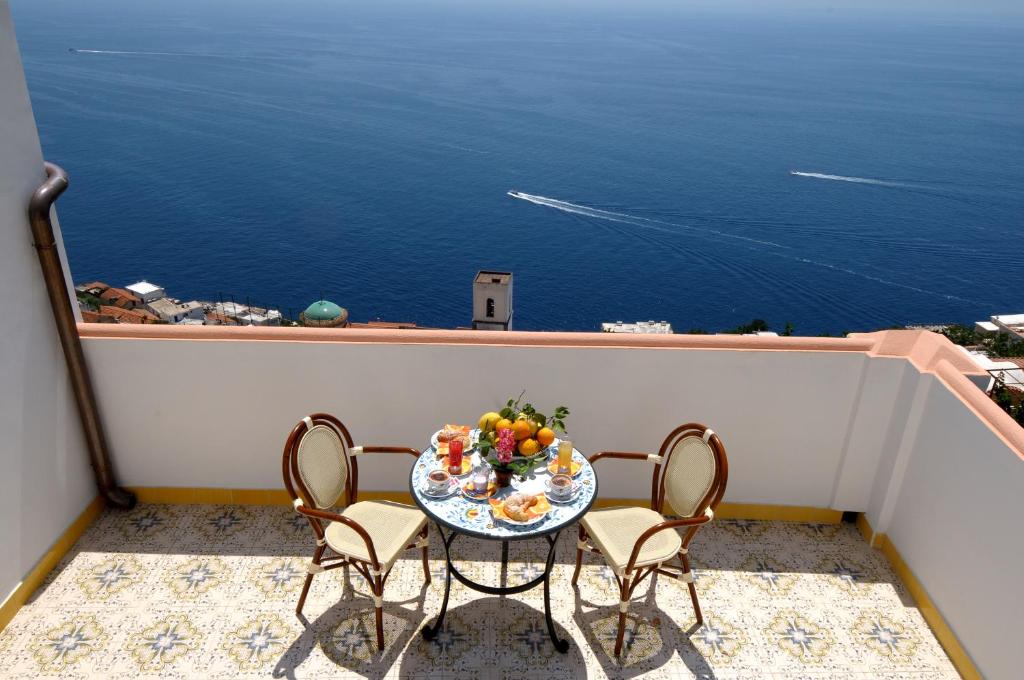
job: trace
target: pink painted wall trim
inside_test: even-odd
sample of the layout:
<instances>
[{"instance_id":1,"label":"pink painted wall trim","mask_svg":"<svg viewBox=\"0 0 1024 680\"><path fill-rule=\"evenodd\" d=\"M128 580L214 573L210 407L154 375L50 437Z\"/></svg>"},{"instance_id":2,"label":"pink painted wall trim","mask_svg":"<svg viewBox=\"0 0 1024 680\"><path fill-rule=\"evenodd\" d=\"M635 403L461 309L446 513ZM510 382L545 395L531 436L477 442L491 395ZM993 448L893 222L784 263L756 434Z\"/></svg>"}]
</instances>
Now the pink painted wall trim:
<instances>
[{"instance_id":1,"label":"pink painted wall trim","mask_svg":"<svg viewBox=\"0 0 1024 680\"><path fill-rule=\"evenodd\" d=\"M230 326L204 326L160 324L144 325L122 324L80 323L78 327L81 338L96 338L225 341L330 342L384 344L420 344L552 347L621 347L656 349L698 349L868 352L876 345L872 339L714 335L640 335L605 333L546 332L403 329L340 329L292 327Z\"/></svg>"},{"instance_id":2,"label":"pink painted wall trim","mask_svg":"<svg viewBox=\"0 0 1024 680\"><path fill-rule=\"evenodd\" d=\"M975 375L985 375L985 371L981 368L944 336L926 331L902 331L891 330L873 333L850 334L850 338L873 338L876 346L868 353L874 356L886 356L905 357L922 372L934 372L934 368L940 361L947 361L963 373Z\"/></svg>"},{"instance_id":3,"label":"pink painted wall trim","mask_svg":"<svg viewBox=\"0 0 1024 680\"><path fill-rule=\"evenodd\" d=\"M939 360L932 371L944 385L960 399L982 422L986 423L995 434L1022 459L1024 459L1024 429L1018 424L990 398L949 361Z\"/></svg>"}]
</instances>

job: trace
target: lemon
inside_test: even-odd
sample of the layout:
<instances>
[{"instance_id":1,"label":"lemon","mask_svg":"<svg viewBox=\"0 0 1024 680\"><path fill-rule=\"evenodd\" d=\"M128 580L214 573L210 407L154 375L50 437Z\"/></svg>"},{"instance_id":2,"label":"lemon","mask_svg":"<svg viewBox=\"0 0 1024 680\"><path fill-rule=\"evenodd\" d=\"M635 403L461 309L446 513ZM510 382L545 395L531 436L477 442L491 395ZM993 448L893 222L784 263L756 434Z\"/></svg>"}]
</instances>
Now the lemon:
<instances>
[{"instance_id":1,"label":"lemon","mask_svg":"<svg viewBox=\"0 0 1024 680\"><path fill-rule=\"evenodd\" d=\"M501 420L501 416L495 412L486 412L480 418L478 424L479 429L483 432L489 432L494 430L497 423Z\"/></svg>"}]
</instances>

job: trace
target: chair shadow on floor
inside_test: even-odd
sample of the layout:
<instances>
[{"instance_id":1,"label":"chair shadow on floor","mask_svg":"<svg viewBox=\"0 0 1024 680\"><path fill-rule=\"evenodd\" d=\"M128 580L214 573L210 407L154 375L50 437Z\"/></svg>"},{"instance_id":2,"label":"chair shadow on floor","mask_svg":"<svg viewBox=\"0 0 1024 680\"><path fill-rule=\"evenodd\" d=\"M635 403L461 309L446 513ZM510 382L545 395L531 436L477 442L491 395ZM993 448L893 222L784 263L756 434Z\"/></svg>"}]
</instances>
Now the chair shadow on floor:
<instances>
[{"instance_id":1,"label":"chair shadow on floor","mask_svg":"<svg viewBox=\"0 0 1024 680\"><path fill-rule=\"evenodd\" d=\"M579 628L607 677L627 679L642 676L669 664L676 651L694 677L703 680L713 680L716 675L701 653L690 641L690 637L700 629L694 616L690 621L691 625L683 630L672 616L659 607L655 598L658 574L654 574L642 599L633 599L627 616L623 649L618 658L614 654L619 612L617 603L594 603L584 599L579 588L575 588L575 607L573 615Z\"/></svg>"},{"instance_id":2,"label":"chair shadow on floor","mask_svg":"<svg viewBox=\"0 0 1024 680\"><path fill-rule=\"evenodd\" d=\"M406 649L414 636L418 636L420 627L425 618L424 608L430 586L424 582L417 597L400 600L388 600L386 594L383 607L385 638L384 651L377 651L372 593L367 589L358 589L353 586L349 569L344 567L341 595L337 602L311 621L304 614L296 615L305 629L281 656L273 671L273 677L297 680L296 670L318 646L326 658L336 666L371 680L382 680Z\"/></svg>"}]
</instances>

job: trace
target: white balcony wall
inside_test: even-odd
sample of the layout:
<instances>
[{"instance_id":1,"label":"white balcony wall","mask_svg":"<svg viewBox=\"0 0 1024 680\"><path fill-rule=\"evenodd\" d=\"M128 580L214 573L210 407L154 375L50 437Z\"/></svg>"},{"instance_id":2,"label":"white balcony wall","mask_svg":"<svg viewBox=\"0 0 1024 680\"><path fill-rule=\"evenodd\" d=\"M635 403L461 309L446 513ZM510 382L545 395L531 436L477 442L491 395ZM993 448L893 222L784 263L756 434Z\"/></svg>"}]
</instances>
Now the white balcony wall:
<instances>
[{"instance_id":1,"label":"white balcony wall","mask_svg":"<svg viewBox=\"0 0 1024 680\"><path fill-rule=\"evenodd\" d=\"M62 353L27 220L29 197L44 178L43 161L7 3L0 0L0 291L0 358L0 500L0 602L11 592L96 495Z\"/></svg>"},{"instance_id":2,"label":"white balcony wall","mask_svg":"<svg viewBox=\"0 0 1024 680\"><path fill-rule=\"evenodd\" d=\"M1024 647L1009 642L1018 630L1024 599L1019 580L1024 559L1024 534L1021 530L1021 519L1024 515L1024 460L933 374L919 376L903 444L892 449L893 456L884 479L887 492L878 491L867 514L873 526L889 536L985 678L1020 678L1024 660Z\"/></svg>"},{"instance_id":3,"label":"white balcony wall","mask_svg":"<svg viewBox=\"0 0 1024 680\"><path fill-rule=\"evenodd\" d=\"M656 451L671 428L688 421L705 423L720 433L732 463L726 501L864 510L869 501L881 449L906 361L870 358L861 352L807 352L354 343L88 338L84 342L106 421L115 461L124 485L281 489L280 456L287 433L302 416L320 410L336 414L349 426L357 442L424 447L430 434L445 422L471 422L526 387L528 399L543 410L563 403L573 410L568 423L573 440L585 454L603 450ZM601 496L636 498L649 496L650 468L643 464L601 461ZM362 458L361 485L365 489L406 490L408 461L378 456Z\"/></svg>"}]
</instances>

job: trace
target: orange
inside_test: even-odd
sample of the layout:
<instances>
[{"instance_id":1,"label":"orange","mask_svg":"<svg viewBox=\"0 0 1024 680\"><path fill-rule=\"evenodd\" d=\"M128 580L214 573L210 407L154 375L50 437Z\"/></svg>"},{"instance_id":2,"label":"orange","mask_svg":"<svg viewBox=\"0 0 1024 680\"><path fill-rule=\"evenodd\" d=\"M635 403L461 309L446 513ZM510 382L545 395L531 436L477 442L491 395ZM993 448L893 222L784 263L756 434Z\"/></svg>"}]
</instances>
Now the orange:
<instances>
[{"instance_id":1,"label":"orange","mask_svg":"<svg viewBox=\"0 0 1024 680\"><path fill-rule=\"evenodd\" d=\"M524 413L520 413L516 418L516 421L524 421L528 423L529 427L530 436L532 437L540 426L533 418Z\"/></svg>"},{"instance_id":2,"label":"orange","mask_svg":"<svg viewBox=\"0 0 1024 680\"><path fill-rule=\"evenodd\" d=\"M519 444L518 448L521 455L526 456L531 456L537 453L540 449L540 445L537 440L530 438L524 438Z\"/></svg>"},{"instance_id":3,"label":"orange","mask_svg":"<svg viewBox=\"0 0 1024 680\"><path fill-rule=\"evenodd\" d=\"M555 434L553 430L547 427L541 427L536 434L536 438L542 447L547 447L551 445L555 438Z\"/></svg>"},{"instance_id":4,"label":"orange","mask_svg":"<svg viewBox=\"0 0 1024 680\"><path fill-rule=\"evenodd\" d=\"M511 425L516 441L523 440L530 436L530 428L529 423L525 420L517 420Z\"/></svg>"},{"instance_id":5,"label":"orange","mask_svg":"<svg viewBox=\"0 0 1024 680\"><path fill-rule=\"evenodd\" d=\"M513 422L506 418L501 418L503 419L498 420L494 428L496 432L506 429L513 429Z\"/></svg>"}]
</instances>

